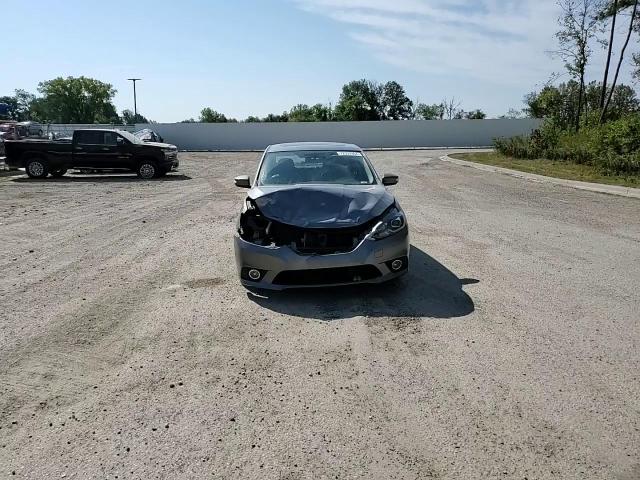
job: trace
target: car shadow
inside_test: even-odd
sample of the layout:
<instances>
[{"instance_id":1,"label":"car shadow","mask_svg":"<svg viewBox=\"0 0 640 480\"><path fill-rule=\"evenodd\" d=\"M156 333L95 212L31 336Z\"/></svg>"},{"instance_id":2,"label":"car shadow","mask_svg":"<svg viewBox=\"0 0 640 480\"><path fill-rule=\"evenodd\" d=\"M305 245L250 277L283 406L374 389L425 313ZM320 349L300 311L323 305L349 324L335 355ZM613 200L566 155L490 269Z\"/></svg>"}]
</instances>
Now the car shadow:
<instances>
[{"instance_id":1,"label":"car shadow","mask_svg":"<svg viewBox=\"0 0 640 480\"><path fill-rule=\"evenodd\" d=\"M470 296L463 290L463 286L479 283L477 279L461 279L425 252L413 246L411 246L409 271L405 276L385 284L359 285L312 289L293 289L275 292L250 288L247 294L249 299L268 310L293 316L330 321L360 316L375 317L426 317L447 319L467 316L475 310L474 303Z\"/></svg>"},{"instance_id":2,"label":"car shadow","mask_svg":"<svg viewBox=\"0 0 640 480\"><path fill-rule=\"evenodd\" d=\"M35 179L24 176L12 179L13 182L26 183L40 182L41 183L120 183L145 181L139 178L134 174L110 174L108 175L91 175L65 176L57 178L50 177L41 179ZM185 181L193 179L192 177L180 174L167 174L166 176L146 181L157 182Z\"/></svg>"}]
</instances>

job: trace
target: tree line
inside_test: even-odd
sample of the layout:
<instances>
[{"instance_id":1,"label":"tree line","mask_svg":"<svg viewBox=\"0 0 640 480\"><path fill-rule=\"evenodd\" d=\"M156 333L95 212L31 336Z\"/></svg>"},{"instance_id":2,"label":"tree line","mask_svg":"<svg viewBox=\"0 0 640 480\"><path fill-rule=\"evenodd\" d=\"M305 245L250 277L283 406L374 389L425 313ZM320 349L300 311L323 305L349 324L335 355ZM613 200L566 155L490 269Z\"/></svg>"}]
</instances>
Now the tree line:
<instances>
[{"instance_id":1,"label":"tree line","mask_svg":"<svg viewBox=\"0 0 640 480\"><path fill-rule=\"evenodd\" d=\"M39 83L38 90L39 96L21 89L15 90L14 95L0 96L0 103L7 104L10 120L25 121L29 120L48 123L86 123L123 124L146 123L150 122L140 114L135 115L131 110L125 110L119 115L112 101L117 92L112 85L92 78L82 76L64 78L60 77Z\"/></svg>"},{"instance_id":2,"label":"tree line","mask_svg":"<svg viewBox=\"0 0 640 480\"><path fill-rule=\"evenodd\" d=\"M395 81L380 83L364 79L349 82L343 86L338 102L335 106L318 103L314 105L299 104L279 114L269 114L264 117L250 116L242 121L247 123L270 122L311 122L356 121L411 120L474 119L483 119L487 116L481 109L466 111L461 108L461 102L451 99L435 104L427 104L411 100L407 95L404 87ZM192 118L182 121L186 123L195 122L215 123L238 122L237 119L227 117L222 113L207 107L202 110L198 119Z\"/></svg>"},{"instance_id":3,"label":"tree line","mask_svg":"<svg viewBox=\"0 0 640 480\"><path fill-rule=\"evenodd\" d=\"M403 86L394 81L383 83L362 79L344 84L337 105L317 104L313 105L299 104L279 114L269 114L264 117L250 116L241 121L246 123L269 122L307 122L408 120L483 119L487 116L481 109L466 111L461 107L461 102L453 98L432 105L410 100ZM119 115L113 103L116 91L111 84L87 77L60 77L38 84L38 96L23 90L16 90L14 95L0 96L0 102L9 105L9 118L20 121L29 120L54 123L94 123L129 124L154 122L139 114L135 115L131 110L124 110ZM204 107L197 119L191 118L182 122L234 123L239 121L209 107Z\"/></svg>"},{"instance_id":4,"label":"tree line","mask_svg":"<svg viewBox=\"0 0 640 480\"><path fill-rule=\"evenodd\" d=\"M525 97L525 114L536 117L552 119L559 128L578 132L584 125L600 125L640 111L640 104L634 89L619 82L622 69L628 57L629 44L633 36L640 34L640 21L638 9L638 0L557 0L562 13L558 20L559 28L556 34L558 46L551 54L563 60L565 69L570 79L557 85L553 84L559 75L553 75L550 81L538 92L533 92ZM605 47L606 53L601 79L587 80L587 67L592 63L594 48ZM640 81L640 54L636 53L631 56L632 76ZM616 44L616 33L623 34L621 45Z\"/></svg>"},{"instance_id":5,"label":"tree line","mask_svg":"<svg viewBox=\"0 0 640 480\"><path fill-rule=\"evenodd\" d=\"M554 85L555 75L541 90L525 96L526 114L545 119L541 126L529 135L495 139L494 144L498 152L506 156L533 160L542 158L591 166L603 174L621 176L631 183L640 182L640 102L633 88L620 83L620 76L626 61L634 79L640 80L640 54L628 55L632 37L637 44L640 29L638 0L557 0L562 12L559 21L560 28L556 34L558 49L552 53L563 59L569 80ZM594 50L599 45L605 46L606 56L600 68L586 68L592 63ZM600 70L595 79L586 78L594 70Z\"/></svg>"}]
</instances>

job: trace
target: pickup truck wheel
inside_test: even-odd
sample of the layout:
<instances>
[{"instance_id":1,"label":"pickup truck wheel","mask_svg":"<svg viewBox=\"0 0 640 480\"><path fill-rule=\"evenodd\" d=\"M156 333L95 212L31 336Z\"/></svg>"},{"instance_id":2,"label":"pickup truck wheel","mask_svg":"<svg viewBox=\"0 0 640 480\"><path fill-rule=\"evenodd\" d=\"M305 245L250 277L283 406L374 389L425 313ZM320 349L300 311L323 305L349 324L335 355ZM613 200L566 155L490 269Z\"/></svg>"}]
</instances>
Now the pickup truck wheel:
<instances>
[{"instance_id":1,"label":"pickup truck wheel","mask_svg":"<svg viewBox=\"0 0 640 480\"><path fill-rule=\"evenodd\" d=\"M58 169L51 172L52 177L57 178L59 178L65 175L67 171L67 169L63 169Z\"/></svg>"},{"instance_id":2,"label":"pickup truck wheel","mask_svg":"<svg viewBox=\"0 0 640 480\"><path fill-rule=\"evenodd\" d=\"M152 161L144 161L139 164L137 169L137 173L140 178L145 179L151 179L156 177L159 173L159 169L156 163Z\"/></svg>"},{"instance_id":3,"label":"pickup truck wheel","mask_svg":"<svg viewBox=\"0 0 640 480\"><path fill-rule=\"evenodd\" d=\"M32 178L44 178L49 174L48 169L46 164L43 160L39 159L32 159L27 162L25 169L28 176Z\"/></svg>"}]
</instances>

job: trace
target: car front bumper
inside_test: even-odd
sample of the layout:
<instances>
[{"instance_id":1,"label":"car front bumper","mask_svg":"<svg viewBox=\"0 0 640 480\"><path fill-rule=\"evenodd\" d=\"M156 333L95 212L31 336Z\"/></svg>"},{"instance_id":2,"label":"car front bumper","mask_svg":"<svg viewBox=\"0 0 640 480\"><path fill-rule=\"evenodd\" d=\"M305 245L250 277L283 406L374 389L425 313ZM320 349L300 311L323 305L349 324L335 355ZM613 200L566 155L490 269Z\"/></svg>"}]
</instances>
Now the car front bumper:
<instances>
[{"instance_id":1,"label":"car front bumper","mask_svg":"<svg viewBox=\"0 0 640 480\"><path fill-rule=\"evenodd\" d=\"M401 276L408 271L409 241L408 228L392 236L381 240L365 240L352 252L326 255L302 255L287 246L275 247L260 246L243 240L236 232L234 242L236 263L241 282L244 286L264 289L279 290L290 288L323 287L367 283L381 283ZM259 281L251 281L246 274L251 268L263 273ZM397 271L392 270L390 263L400 258L403 262L402 268Z\"/></svg>"},{"instance_id":2,"label":"car front bumper","mask_svg":"<svg viewBox=\"0 0 640 480\"><path fill-rule=\"evenodd\" d=\"M165 161L163 162L165 167L168 171L174 171L178 169L179 165L179 160L177 155L176 154L173 154L169 155L165 155Z\"/></svg>"}]
</instances>

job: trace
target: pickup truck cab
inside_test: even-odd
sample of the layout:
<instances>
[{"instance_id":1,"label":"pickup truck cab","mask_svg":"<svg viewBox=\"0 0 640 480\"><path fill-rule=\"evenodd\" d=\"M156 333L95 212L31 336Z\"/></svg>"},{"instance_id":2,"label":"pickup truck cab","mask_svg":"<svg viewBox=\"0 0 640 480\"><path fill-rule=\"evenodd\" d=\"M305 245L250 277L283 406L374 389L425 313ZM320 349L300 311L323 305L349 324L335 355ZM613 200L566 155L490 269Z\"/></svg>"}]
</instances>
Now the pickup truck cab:
<instances>
[{"instance_id":1,"label":"pickup truck cab","mask_svg":"<svg viewBox=\"0 0 640 480\"><path fill-rule=\"evenodd\" d=\"M72 140L22 140L5 142L6 156L5 163L11 167L24 168L28 176L34 178L44 178L50 174L55 177L63 176L69 168L112 169L126 169L137 173L140 178L147 179L163 176L168 172L178 167L177 146L161 143L144 142L128 132L120 130L98 129L74 130Z\"/></svg>"}]
</instances>

